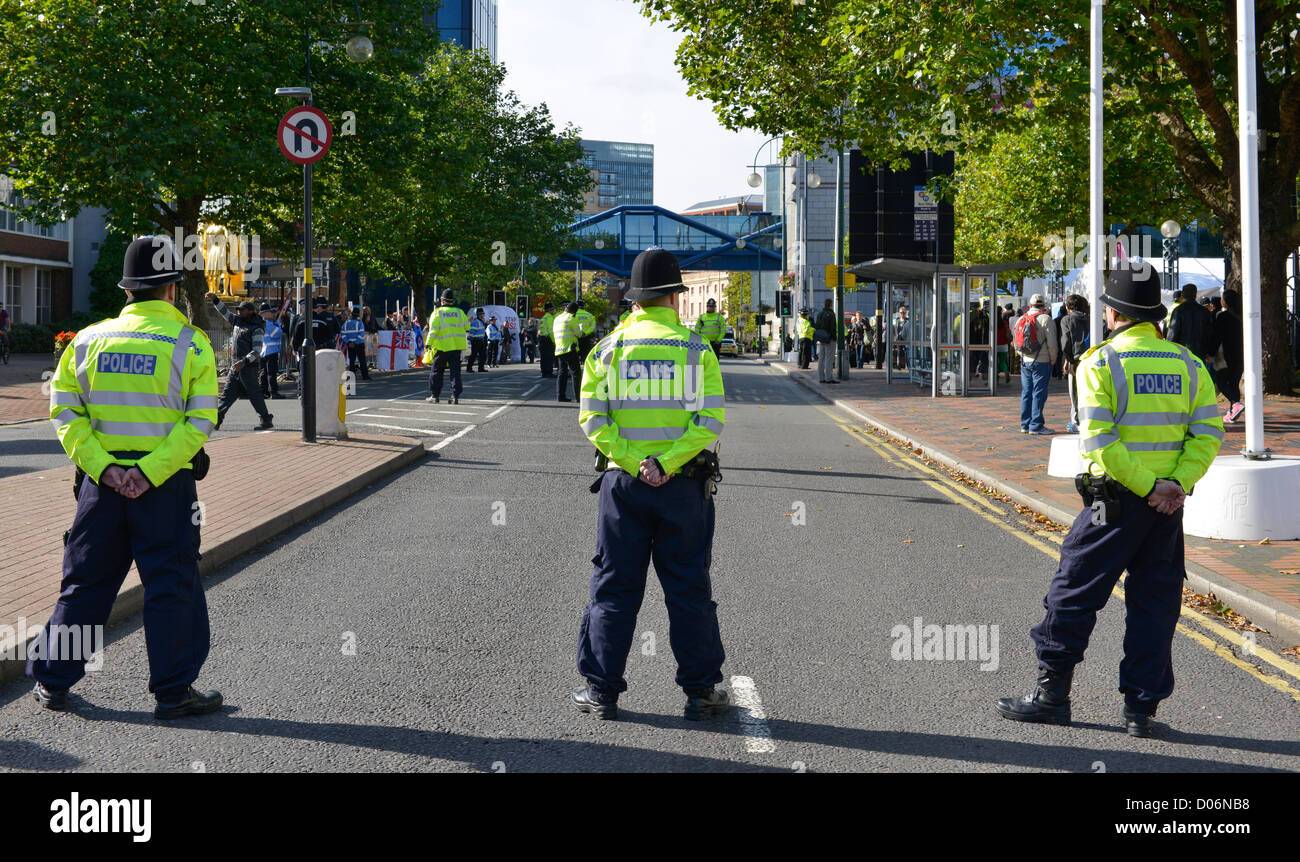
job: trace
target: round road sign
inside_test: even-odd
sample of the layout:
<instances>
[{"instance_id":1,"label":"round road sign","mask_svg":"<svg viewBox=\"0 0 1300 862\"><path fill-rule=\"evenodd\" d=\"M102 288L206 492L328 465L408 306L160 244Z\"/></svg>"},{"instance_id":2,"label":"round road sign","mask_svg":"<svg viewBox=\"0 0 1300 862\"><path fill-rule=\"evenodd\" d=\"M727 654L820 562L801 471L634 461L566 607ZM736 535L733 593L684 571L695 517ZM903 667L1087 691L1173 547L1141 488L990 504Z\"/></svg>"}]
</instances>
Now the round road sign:
<instances>
[{"instance_id":1,"label":"round road sign","mask_svg":"<svg viewBox=\"0 0 1300 862\"><path fill-rule=\"evenodd\" d=\"M310 164L316 162L326 154L332 141L332 127L324 112L314 106L299 106L288 111L281 119L277 133L277 141L282 152L289 160L299 164Z\"/></svg>"}]
</instances>

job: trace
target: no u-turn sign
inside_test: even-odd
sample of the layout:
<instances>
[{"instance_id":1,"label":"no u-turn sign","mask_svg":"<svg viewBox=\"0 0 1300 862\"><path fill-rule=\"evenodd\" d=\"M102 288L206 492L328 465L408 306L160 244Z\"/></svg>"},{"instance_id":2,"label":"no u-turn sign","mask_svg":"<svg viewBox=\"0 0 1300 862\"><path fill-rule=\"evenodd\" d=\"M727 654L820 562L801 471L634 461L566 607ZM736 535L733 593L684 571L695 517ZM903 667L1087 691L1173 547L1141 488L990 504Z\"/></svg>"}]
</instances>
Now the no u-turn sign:
<instances>
[{"instance_id":1,"label":"no u-turn sign","mask_svg":"<svg viewBox=\"0 0 1300 862\"><path fill-rule=\"evenodd\" d=\"M324 112L314 106L299 106L288 111L281 119L277 134L278 144L285 157L298 164L310 164L316 162L326 154L332 141L332 127Z\"/></svg>"}]
</instances>

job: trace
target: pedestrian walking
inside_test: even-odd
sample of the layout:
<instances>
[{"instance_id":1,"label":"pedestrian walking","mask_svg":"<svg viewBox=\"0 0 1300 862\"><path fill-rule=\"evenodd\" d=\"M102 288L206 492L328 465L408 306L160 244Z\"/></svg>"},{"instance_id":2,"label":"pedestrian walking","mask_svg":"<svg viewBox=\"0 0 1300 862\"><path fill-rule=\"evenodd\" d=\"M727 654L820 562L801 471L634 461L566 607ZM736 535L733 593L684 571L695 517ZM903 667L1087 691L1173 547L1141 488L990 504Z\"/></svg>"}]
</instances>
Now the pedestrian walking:
<instances>
[{"instance_id":1,"label":"pedestrian walking","mask_svg":"<svg viewBox=\"0 0 1300 862\"><path fill-rule=\"evenodd\" d=\"M469 373L475 372L473 367L477 360L478 372L485 372L485 363L487 359L487 323L484 310L479 307L470 323L468 334L469 353L465 371Z\"/></svg>"},{"instance_id":2,"label":"pedestrian walking","mask_svg":"<svg viewBox=\"0 0 1300 862\"><path fill-rule=\"evenodd\" d=\"M546 379L555 377L555 346L554 333L555 307L554 303L547 301L544 308L545 313L539 322L538 333L541 377Z\"/></svg>"},{"instance_id":3,"label":"pedestrian walking","mask_svg":"<svg viewBox=\"0 0 1300 862\"><path fill-rule=\"evenodd\" d=\"M1123 694L1122 721L1129 736L1153 736L1156 707L1173 692L1172 641L1180 613L1184 568L1183 503L1219 453L1224 433L1209 373L1189 349L1163 339L1155 325L1165 316L1158 272L1147 263L1112 271L1102 298L1111 337L1082 355L1078 368L1081 450L1089 468L1075 480L1084 504L1062 546L1060 563L1044 598L1045 616L1030 632L1038 657L1038 678L1035 690L1020 697L999 699L996 711L1009 720L1068 725L1071 720L1070 693L1074 668L1083 658L1099 611L1104 607L1121 573L1126 570L1124 656L1119 667L1119 689Z\"/></svg>"},{"instance_id":4,"label":"pedestrian walking","mask_svg":"<svg viewBox=\"0 0 1300 862\"><path fill-rule=\"evenodd\" d=\"M715 299L711 298L706 301L706 311L697 318L692 329L702 336L714 351L716 357L720 355L720 344L725 332L725 319L723 315L717 312L717 304Z\"/></svg>"},{"instance_id":5,"label":"pedestrian walking","mask_svg":"<svg viewBox=\"0 0 1300 862\"><path fill-rule=\"evenodd\" d=\"M1235 291L1225 290L1222 297L1223 309L1215 318L1214 333L1222 349L1225 366L1217 372L1218 388L1228 400L1229 409L1223 418L1226 423L1236 423L1244 411L1240 386L1244 368L1243 320L1241 314L1241 294Z\"/></svg>"},{"instance_id":6,"label":"pedestrian walking","mask_svg":"<svg viewBox=\"0 0 1300 862\"><path fill-rule=\"evenodd\" d=\"M453 404L458 404L463 390L460 361L462 352L466 350L469 322L464 312L454 305L454 293L450 290L443 290L439 308L430 316L426 348L434 353L429 381L430 393L426 400L439 404L442 390L445 370L450 370Z\"/></svg>"},{"instance_id":7,"label":"pedestrian walking","mask_svg":"<svg viewBox=\"0 0 1300 862\"><path fill-rule=\"evenodd\" d=\"M82 329L62 356L51 384L51 418L61 445L78 469L77 510L66 535L60 596L41 639L28 657L27 675L35 679L34 697L45 709L66 710L69 689L84 676L88 649L67 656L62 632L102 631L133 561L144 589L143 619L155 718L166 720L218 710L224 701L217 691L202 693L193 688L210 648L209 618L199 571L200 524L195 483L206 472L207 458L202 448L217 421L217 377L213 349L205 333L190 324L174 305L180 273L176 250L164 236L135 239L126 250L120 287L128 300L119 317Z\"/></svg>"},{"instance_id":8,"label":"pedestrian walking","mask_svg":"<svg viewBox=\"0 0 1300 862\"><path fill-rule=\"evenodd\" d=\"M1027 312L1018 319L1014 331L1014 343L1021 362L1022 388L1020 426L1021 434L1048 435L1056 433L1044 425L1043 413L1054 364L1059 354L1056 325L1048 312L1045 298L1040 294L1033 294Z\"/></svg>"},{"instance_id":9,"label":"pedestrian walking","mask_svg":"<svg viewBox=\"0 0 1300 862\"><path fill-rule=\"evenodd\" d=\"M818 314L814 324L815 330L814 337L819 346L818 363L819 382L823 384L839 384L834 375L834 351L831 346L837 339L839 322L833 309L833 301L829 298L824 301L824 307Z\"/></svg>"},{"instance_id":10,"label":"pedestrian walking","mask_svg":"<svg viewBox=\"0 0 1300 862\"><path fill-rule=\"evenodd\" d=\"M232 362L217 410L216 430L220 428L229 410L239 398L247 398L261 419L258 430L270 430L273 426L273 416L266 407L259 379L259 366L264 336L265 320L257 314L252 301L242 301L237 307L237 313L232 313L213 291L206 295L217 311L232 327Z\"/></svg>"},{"instance_id":11,"label":"pedestrian walking","mask_svg":"<svg viewBox=\"0 0 1300 862\"><path fill-rule=\"evenodd\" d=\"M1090 346L1090 330L1089 307L1087 300L1082 295L1072 294L1066 298L1065 305L1067 312L1060 322L1061 336L1060 354L1063 358L1063 370L1067 379L1071 407L1070 418L1066 428L1066 434L1077 434L1079 426L1076 371L1078 360Z\"/></svg>"},{"instance_id":12,"label":"pedestrian walking","mask_svg":"<svg viewBox=\"0 0 1300 862\"><path fill-rule=\"evenodd\" d=\"M867 327L863 320L862 314L859 310L854 315L849 331L849 347L853 366L859 368L863 367L867 345Z\"/></svg>"},{"instance_id":13,"label":"pedestrian walking","mask_svg":"<svg viewBox=\"0 0 1300 862\"><path fill-rule=\"evenodd\" d=\"M259 388L264 398L279 399L283 397L279 392L278 385L281 352L283 348L283 329L275 317L275 310L269 303L263 302L260 307L260 315L265 321L258 375Z\"/></svg>"},{"instance_id":14,"label":"pedestrian walking","mask_svg":"<svg viewBox=\"0 0 1300 862\"><path fill-rule=\"evenodd\" d=\"M709 575L715 520L713 491L718 472L716 455L708 449L722 433L726 406L719 362L702 337L679 323L674 296L685 288L675 255L658 247L641 253L633 263L628 295L637 305L625 325L604 338L585 362L579 425L608 465L592 491L598 492L596 550L590 593L579 631L578 670L587 684L571 694L576 708L602 719L617 719L619 697L627 688L624 673L652 559L664 592L670 621L670 642L677 666L675 681L685 692L684 716L699 721L729 708L728 692L716 688L725 657ZM686 381L685 387L646 387L627 384L652 379ZM671 378L649 372L668 368Z\"/></svg>"},{"instance_id":15,"label":"pedestrian walking","mask_svg":"<svg viewBox=\"0 0 1300 862\"><path fill-rule=\"evenodd\" d=\"M579 399L581 389L582 367L579 362L581 329L575 313L579 310L577 301L568 303L564 312L556 317L553 324L553 336L556 346L556 358L559 363L559 375L557 381L557 401L566 402ZM574 398L568 398L568 381L572 377Z\"/></svg>"}]
</instances>

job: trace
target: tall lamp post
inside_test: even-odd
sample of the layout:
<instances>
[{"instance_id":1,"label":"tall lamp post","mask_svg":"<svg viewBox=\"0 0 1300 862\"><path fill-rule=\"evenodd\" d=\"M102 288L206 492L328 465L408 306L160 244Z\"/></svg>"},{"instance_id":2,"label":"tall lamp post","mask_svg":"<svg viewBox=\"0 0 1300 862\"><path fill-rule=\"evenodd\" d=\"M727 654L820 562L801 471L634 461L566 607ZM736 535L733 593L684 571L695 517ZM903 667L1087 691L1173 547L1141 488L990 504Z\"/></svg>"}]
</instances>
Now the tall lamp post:
<instances>
[{"instance_id":1,"label":"tall lamp post","mask_svg":"<svg viewBox=\"0 0 1300 862\"><path fill-rule=\"evenodd\" d=\"M316 443L315 356L315 345L312 337L314 313L313 306L313 276L312 193L313 163L303 163L303 234L304 256L303 282L305 303L304 332L300 373L302 397L302 440L307 443ZM312 106L311 73L311 41L309 28L304 28L304 42L306 86L276 88L275 96L298 100L302 106ZM363 64L373 56L373 44L367 36L357 34L345 44L345 52L351 61ZM372 22L357 21L357 26L369 26Z\"/></svg>"},{"instance_id":2,"label":"tall lamp post","mask_svg":"<svg viewBox=\"0 0 1300 862\"><path fill-rule=\"evenodd\" d=\"M786 253L785 180L785 159L782 155L781 166L780 195L782 203L780 244L781 248L781 278L785 273L787 264ZM763 184L763 178L758 172L758 155L765 148L782 137L774 136L762 144L756 151L747 182L751 188L757 188ZM762 309L761 272L759 270L758 300L760 314ZM785 335L785 321L782 319L782 343ZM774 296L774 309L777 304ZM777 289L780 290L779 279Z\"/></svg>"},{"instance_id":3,"label":"tall lamp post","mask_svg":"<svg viewBox=\"0 0 1300 862\"><path fill-rule=\"evenodd\" d=\"M1161 224L1160 231L1163 238L1162 248L1164 287L1166 291L1177 291L1179 278L1179 255L1178 238L1182 229L1177 221L1170 219Z\"/></svg>"}]
</instances>

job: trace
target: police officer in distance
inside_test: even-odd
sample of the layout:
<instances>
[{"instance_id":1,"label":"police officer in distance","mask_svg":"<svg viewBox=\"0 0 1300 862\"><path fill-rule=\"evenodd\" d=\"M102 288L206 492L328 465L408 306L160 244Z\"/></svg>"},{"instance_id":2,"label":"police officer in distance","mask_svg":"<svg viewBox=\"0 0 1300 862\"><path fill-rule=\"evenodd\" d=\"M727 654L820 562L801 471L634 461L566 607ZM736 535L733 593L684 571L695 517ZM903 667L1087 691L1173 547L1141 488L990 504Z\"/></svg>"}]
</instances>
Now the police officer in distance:
<instances>
[{"instance_id":1,"label":"police officer in distance","mask_svg":"<svg viewBox=\"0 0 1300 862\"><path fill-rule=\"evenodd\" d=\"M354 306L348 319L344 320L340 329L348 359L348 370L352 372L355 377L359 373L362 380L370 380L369 372L365 356L365 325L361 318L361 306Z\"/></svg>"},{"instance_id":2,"label":"police officer in distance","mask_svg":"<svg viewBox=\"0 0 1300 862\"><path fill-rule=\"evenodd\" d=\"M236 313L231 313L215 293L209 291L207 298L232 327L232 355L234 359L218 407L217 430L221 427L226 414L239 398L246 397L261 418L260 430L271 430L273 416L266 408L258 378L266 321L258 315L252 302L244 301L239 304Z\"/></svg>"},{"instance_id":3,"label":"police officer in distance","mask_svg":"<svg viewBox=\"0 0 1300 862\"><path fill-rule=\"evenodd\" d=\"M555 360L556 354L553 327L555 316L555 304L548 301L545 305L545 313L538 323L538 343L541 360L540 369L542 378L553 378L555 374Z\"/></svg>"},{"instance_id":4,"label":"police officer in distance","mask_svg":"<svg viewBox=\"0 0 1300 862\"><path fill-rule=\"evenodd\" d=\"M334 349L340 330L338 319L327 311L329 301L323 296L316 296L312 301L313 311L311 329L311 339L315 350ZM307 319L305 313L294 322L291 341L293 349L299 358L299 382L300 396L302 391L301 365L303 357L303 346L306 339L306 331Z\"/></svg>"},{"instance_id":5,"label":"police officer in distance","mask_svg":"<svg viewBox=\"0 0 1300 862\"><path fill-rule=\"evenodd\" d=\"M710 297L706 304L706 312L700 315L695 322L693 329L707 341L716 355L720 355L720 344L725 332L725 318L717 310L716 300Z\"/></svg>"},{"instance_id":6,"label":"police officer in distance","mask_svg":"<svg viewBox=\"0 0 1300 862\"><path fill-rule=\"evenodd\" d=\"M569 402L580 397L582 378L581 325L576 315L580 307L575 300L566 305L565 311L555 317L552 326L556 358L559 365L559 373L557 381L557 402ZM568 398L568 386L572 377L574 398Z\"/></svg>"},{"instance_id":7,"label":"police officer in distance","mask_svg":"<svg viewBox=\"0 0 1300 862\"><path fill-rule=\"evenodd\" d=\"M657 247L640 254L633 264L629 297L637 303L625 324L601 340L587 359L581 388L580 427L609 463L595 490L599 490L596 563L579 635L578 670L588 684L571 695L577 709L603 719L617 718L617 698L627 688L624 672L651 559L664 590L670 619L670 641L678 667L675 681L686 692L685 717L697 721L727 709L728 693L716 689L724 656L709 575L714 525L713 481L717 478L716 461L708 450L721 433L725 419L723 383L718 360L701 337L679 323L674 295L685 289L675 255Z\"/></svg>"},{"instance_id":8,"label":"police officer in distance","mask_svg":"<svg viewBox=\"0 0 1300 862\"><path fill-rule=\"evenodd\" d=\"M191 326L173 304L180 275L171 242L162 236L133 240L125 255L121 288L128 292L122 315L81 330L61 358L51 389L51 418L66 454L86 474L79 487L76 516L66 538L61 593L46 630L106 624L117 593L134 559L144 588L143 617L150 670L149 689L156 698L155 718L168 719L215 711L223 704L219 692L201 693L192 687L208 653L210 636L207 609L197 564L200 540L194 467L206 468L202 448L217 421L217 378L213 350L205 333ZM67 709L67 690L84 675L85 655L59 656L40 649L28 659L27 674L36 679L35 699L49 710Z\"/></svg>"},{"instance_id":9,"label":"police officer in distance","mask_svg":"<svg viewBox=\"0 0 1300 862\"><path fill-rule=\"evenodd\" d=\"M1080 449L1090 468L1075 480L1086 503L1062 546L1060 564L1044 600L1045 618L1030 631L1038 655L1039 679L1034 691L1021 697L1001 699L996 706L1001 716L1015 721L1070 724L1070 694L1074 666L1082 660L1097 616L1122 572L1127 569L1124 656L1119 669L1119 687L1125 698L1121 714L1128 734L1141 737L1153 736L1156 706L1173 692L1172 641L1180 610L1185 571L1182 504L1217 456L1224 433L1213 384L1202 362L1182 346L1162 339L1155 325L1164 318L1158 274L1148 263L1112 272L1102 298L1111 338L1085 352L1078 362Z\"/></svg>"},{"instance_id":10,"label":"police officer in distance","mask_svg":"<svg viewBox=\"0 0 1300 862\"><path fill-rule=\"evenodd\" d=\"M450 370L452 389L452 403L457 404L463 391L460 363L461 354L466 350L469 322L464 312L454 305L454 295L451 290L444 290L441 296L440 307L430 316L426 346L435 352L429 382L431 394L426 400L437 404L440 400L445 370Z\"/></svg>"},{"instance_id":11,"label":"police officer in distance","mask_svg":"<svg viewBox=\"0 0 1300 862\"><path fill-rule=\"evenodd\" d=\"M576 300L578 310L574 313L579 327L579 339L578 343L579 363L583 363L596 341L595 337L596 321L594 316L585 308L583 300Z\"/></svg>"}]
</instances>

